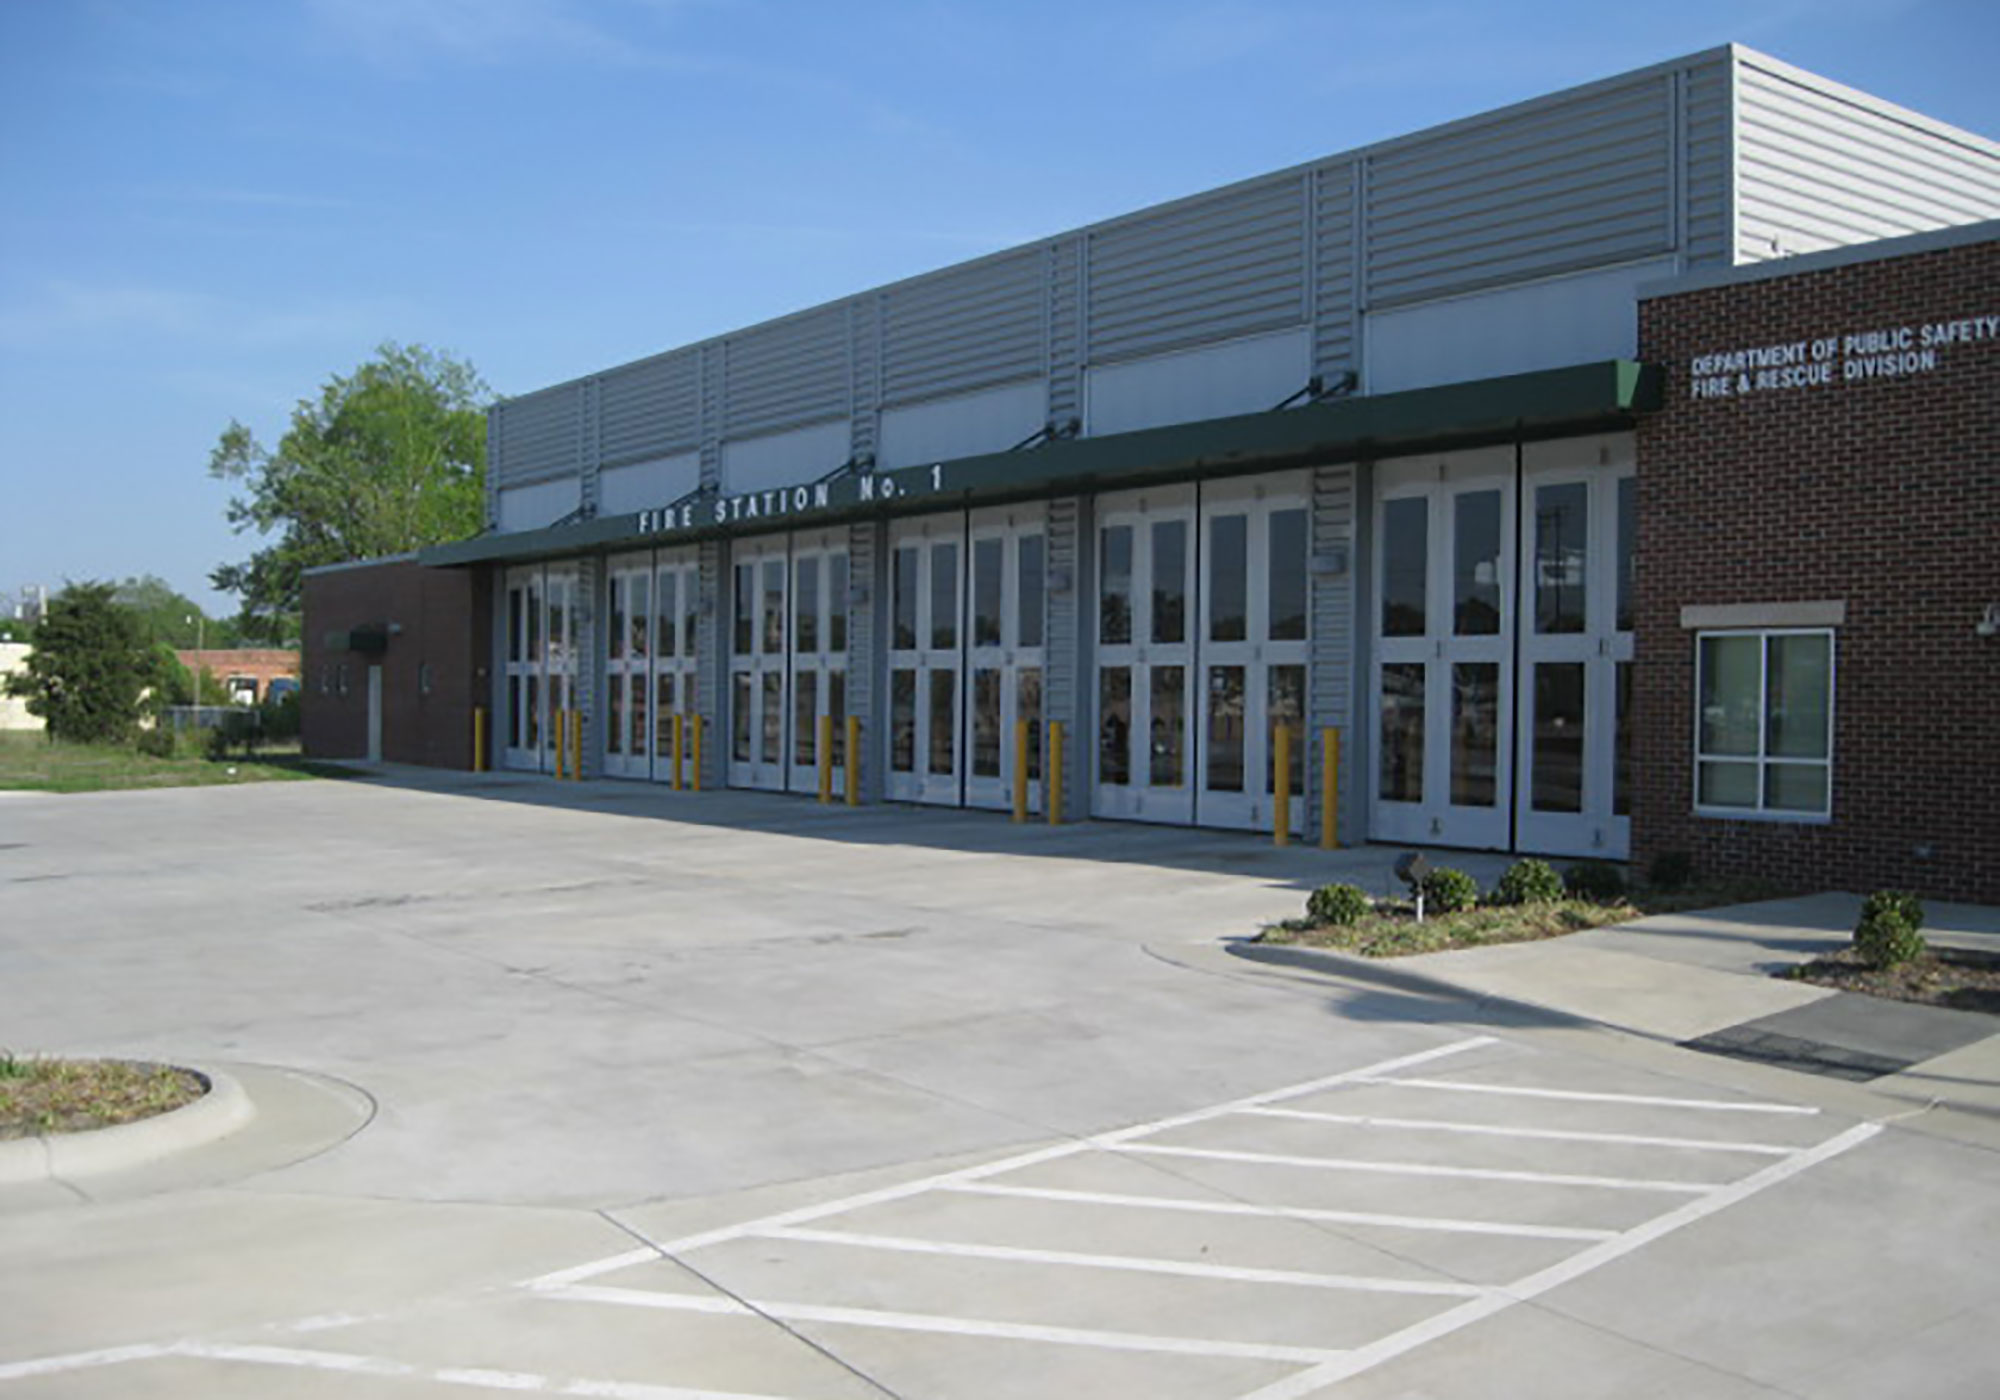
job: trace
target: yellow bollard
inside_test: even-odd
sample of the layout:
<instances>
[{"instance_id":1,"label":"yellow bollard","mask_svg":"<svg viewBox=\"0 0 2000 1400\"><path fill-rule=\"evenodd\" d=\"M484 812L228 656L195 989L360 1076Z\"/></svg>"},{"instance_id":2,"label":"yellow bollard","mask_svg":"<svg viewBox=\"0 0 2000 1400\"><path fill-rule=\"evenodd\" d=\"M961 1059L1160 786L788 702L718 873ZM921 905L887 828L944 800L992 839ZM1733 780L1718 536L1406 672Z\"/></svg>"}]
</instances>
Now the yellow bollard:
<instances>
[{"instance_id":1,"label":"yellow bollard","mask_svg":"<svg viewBox=\"0 0 2000 1400\"><path fill-rule=\"evenodd\" d=\"M692 744L692 790L697 793L702 792L703 732L703 724L701 715L697 713L690 717L693 735Z\"/></svg>"},{"instance_id":2,"label":"yellow bollard","mask_svg":"<svg viewBox=\"0 0 2000 1400\"><path fill-rule=\"evenodd\" d=\"M672 790L677 792L683 790L683 763L684 715L676 714L672 717L671 752L672 776L671 780Z\"/></svg>"},{"instance_id":3,"label":"yellow bollard","mask_svg":"<svg viewBox=\"0 0 2000 1400\"><path fill-rule=\"evenodd\" d=\"M1327 850L1338 849L1339 759L1340 743L1338 729L1329 726L1322 729L1322 754L1323 766L1321 799L1322 803L1321 846Z\"/></svg>"},{"instance_id":4,"label":"yellow bollard","mask_svg":"<svg viewBox=\"0 0 2000 1400\"><path fill-rule=\"evenodd\" d=\"M570 711L571 720L570 729L571 751L570 777L572 781L582 781L582 715L580 709L574 709Z\"/></svg>"},{"instance_id":5,"label":"yellow bollard","mask_svg":"<svg viewBox=\"0 0 2000 1400\"><path fill-rule=\"evenodd\" d=\"M565 767L567 748L565 740L565 724L567 712L557 708L553 713L555 761L555 779L560 782L566 778Z\"/></svg>"},{"instance_id":6,"label":"yellow bollard","mask_svg":"<svg viewBox=\"0 0 2000 1400\"><path fill-rule=\"evenodd\" d=\"M1274 728L1274 775L1273 834L1275 846L1283 847L1289 845L1290 799L1290 755L1291 739L1289 726L1280 724Z\"/></svg>"},{"instance_id":7,"label":"yellow bollard","mask_svg":"<svg viewBox=\"0 0 2000 1400\"><path fill-rule=\"evenodd\" d=\"M476 773L486 772L486 727L487 713L484 706L476 706L473 710L473 738L472 771Z\"/></svg>"},{"instance_id":8,"label":"yellow bollard","mask_svg":"<svg viewBox=\"0 0 2000 1400\"><path fill-rule=\"evenodd\" d=\"M832 719L830 715L822 715L817 719L818 801L823 805L830 804L832 799L832 757L831 753Z\"/></svg>"},{"instance_id":9,"label":"yellow bollard","mask_svg":"<svg viewBox=\"0 0 2000 1400\"><path fill-rule=\"evenodd\" d=\"M1024 823L1028 816L1028 745L1030 726L1027 720L1018 720L1014 727L1013 796L1013 813L1012 820L1016 823Z\"/></svg>"},{"instance_id":10,"label":"yellow bollard","mask_svg":"<svg viewBox=\"0 0 2000 1400\"><path fill-rule=\"evenodd\" d=\"M858 806L860 802L860 784L861 766L859 742L860 722L857 716L848 715L845 722L846 738L844 757L845 796L847 806Z\"/></svg>"},{"instance_id":11,"label":"yellow bollard","mask_svg":"<svg viewBox=\"0 0 2000 1400\"><path fill-rule=\"evenodd\" d=\"M1049 746L1046 758L1046 767L1048 775L1045 805L1049 824L1060 825L1063 819L1064 727L1062 721L1050 721L1049 726Z\"/></svg>"}]
</instances>

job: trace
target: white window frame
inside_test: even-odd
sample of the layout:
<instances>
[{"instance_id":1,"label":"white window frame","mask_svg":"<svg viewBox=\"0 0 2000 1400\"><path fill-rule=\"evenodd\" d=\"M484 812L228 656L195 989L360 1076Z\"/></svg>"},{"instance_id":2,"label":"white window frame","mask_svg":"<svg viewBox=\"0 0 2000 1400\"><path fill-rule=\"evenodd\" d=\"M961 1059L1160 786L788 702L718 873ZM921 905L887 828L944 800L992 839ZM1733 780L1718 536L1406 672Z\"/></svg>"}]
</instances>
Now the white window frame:
<instances>
[{"instance_id":1,"label":"white window frame","mask_svg":"<svg viewBox=\"0 0 2000 1400\"><path fill-rule=\"evenodd\" d=\"M1837 629L1829 627L1774 627L1699 630L1695 635L1691 792L1694 814L1704 817L1821 825L1832 822L1838 657ZM1789 758L1768 755L1770 641L1788 637L1825 637L1827 644L1826 758L1820 759ZM1705 754L1702 748L1702 702L1706 640L1756 638L1759 649L1757 752L1753 754ZM1776 766L1823 767L1826 773L1826 805L1817 811L1765 806L1767 770ZM1757 772L1757 806L1725 806L1701 801L1702 766L1705 762L1751 764Z\"/></svg>"}]
</instances>

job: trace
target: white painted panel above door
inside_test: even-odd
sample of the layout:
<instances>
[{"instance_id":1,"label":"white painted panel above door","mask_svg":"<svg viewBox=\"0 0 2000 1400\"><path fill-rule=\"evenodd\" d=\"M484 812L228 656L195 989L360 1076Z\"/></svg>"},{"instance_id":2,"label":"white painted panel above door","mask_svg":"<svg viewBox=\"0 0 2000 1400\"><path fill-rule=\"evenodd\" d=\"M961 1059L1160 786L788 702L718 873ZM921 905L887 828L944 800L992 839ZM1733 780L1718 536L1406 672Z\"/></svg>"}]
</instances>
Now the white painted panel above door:
<instances>
[{"instance_id":1,"label":"white painted panel above door","mask_svg":"<svg viewBox=\"0 0 2000 1400\"><path fill-rule=\"evenodd\" d=\"M1046 382L1038 380L931 400L883 411L877 456L880 469L889 470L1005 450L1023 441L1045 425L1048 400Z\"/></svg>"},{"instance_id":2,"label":"white painted panel above door","mask_svg":"<svg viewBox=\"0 0 2000 1400\"><path fill-rule=\"evenodd\" d=\"M1637 355L1636 287L1672 273L1672 260L1655 259L1508 288L1372 313L1365 318L1365 388L1368 393L1392 392Z\"/></svg>"},{"instance_id":3,"label":"white painted panel above door","mask_svg":"<svg viewBox=\"0 0 2000 1400\"><path fill-rule=\"evenodd\" d=\"M573 476L526 485L502 488L498 493L498 529L504 533L544 528L577 510L581 500L581 479Z\"/></svg>"},{"instance_id":4,"label":"white painted panel above door","mask_svg":"<svg viewBox=\"0 0 2000 1400\"><path fill-rule=\"evenodd\" d=\"M621 514L662 506L678 500L694 490L699 485L700 455L697 450L657 460L604 469L599 476L598 508L601 515Z\"/></svg>"},{"instance_id":5,"label":"white painted panel above door","mask_svg":"<svg viewBox=\"0 0 2000 1400\"><path fill-rule=\"evenodd\" d=\"M1086 432L1099 435L1267 410L1304 388L1311 374L1311 339L1308 327L1246 338L1217 345L1090 368L1086 385Z\"/></svg>"},{"instance_id":6,"label":"white painted panel above door","mask_svg":"<svg viewBox=\"0 0 2000 1400\"><path fill-rule=\"evenodd\" d=\"M845 418L785 432L724 442L721 453L723 491L733 494L810 482L826 476L849 460L850 426Z\"/></svg>"}]
</instances>

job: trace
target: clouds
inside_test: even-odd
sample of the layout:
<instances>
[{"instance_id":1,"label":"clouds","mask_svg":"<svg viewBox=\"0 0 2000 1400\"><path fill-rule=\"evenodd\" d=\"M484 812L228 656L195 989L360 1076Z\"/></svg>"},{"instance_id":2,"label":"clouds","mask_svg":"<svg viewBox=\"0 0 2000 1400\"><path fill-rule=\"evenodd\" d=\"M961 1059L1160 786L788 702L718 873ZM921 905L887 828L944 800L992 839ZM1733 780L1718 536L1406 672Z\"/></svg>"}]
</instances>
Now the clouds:
<instances>
[{"instance_id":1,"label":"clouds","mask_svg":"<svg viewBox=\"0 0 2000 1400\"><path fill-rule=\"evenodd\" d=\"M669 49L650 45L630 20L667 20L680 6L661 3L644 3L590 8L573 0L308 0L307 12L320 32L373 66L405 74L436 63L488 67L519 62L543 63L561 59L622 67L675 66L678 61Z\"/></svg>"},{"instance_id":2,"label":"clouds","mask_svg":"<svg viewBox=\"0 0 2000 1400\"><path fill-rule=\"evenodd\" d=\"M287 305L251 304L209 293L143 283L45 278L0 302L0 349L24 352L90 352L99 348L135 349L146 343L170 343L178 353L240 353L368 341L410 314L410 308L392 299L343 297L337 300L300 300Z\"/></svg>"}]
</instances>

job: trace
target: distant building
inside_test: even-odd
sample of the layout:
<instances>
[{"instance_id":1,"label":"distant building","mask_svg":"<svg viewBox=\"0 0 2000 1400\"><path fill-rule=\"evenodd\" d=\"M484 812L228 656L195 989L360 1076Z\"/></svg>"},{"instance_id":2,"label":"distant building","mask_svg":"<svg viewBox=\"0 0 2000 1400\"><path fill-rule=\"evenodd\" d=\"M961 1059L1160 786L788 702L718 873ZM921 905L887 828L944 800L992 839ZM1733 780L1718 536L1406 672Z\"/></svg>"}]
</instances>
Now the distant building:
<instances>
[{"instance_id":1,"label":"distant building","mask_svg":"<svg viewBox=\"0 0 2000 1400\"><path fill-rule=\"evenodd\" d=\"M705 785L811 793L852 766L863 799L1043 811L1059 735L1066 815L1268 830L1285 773L1293 829L1314 836L1331 801L1342 838L1624 860L1688 849L1702 863L1839 886L1906 877L1939 894L2000 899L2000 782L1985 734L2000 687L2000 495L1991 454L2000 381L2000 145L1732 45L1134 213L505 401L489 415L489 530L388 565L314 572L307 581L307 737L336 696L373 696L374 751L457 758L460 737L395 731L488 713L491 764L545 774L574 751L589 776L672 783L700 767ZM396 709L429 675L429 708ZM447 673L397 661L448 652Z\"/></svg>"},{"instance_id":2,"label":"distant building","mask_svg":"<svg viewBox=\"0 0 2000 1400\"><path fill-rule=\"evenodd\" d=\"M0 730L23 730L40 731L46 728L44 719L28 712L26 699L10 697L0 684ZM0 642L0 683L7 677L25 670L26 658L33 649L28 643Z\"/></svg>"},{"instance_id":3,"label":"distant building","mask_svg":"<svg viewBox=\"0 0 2000 1400\"><path fill-rule=\"evenodd\" d=\"M236 703L255 705L268 696L272 681L281 678L296 678L299 673L300 654L289 650L238 648L234 649L178 649L174 655L193 677L203 668L211 672Z\"/></svg>"}]
</instances>

